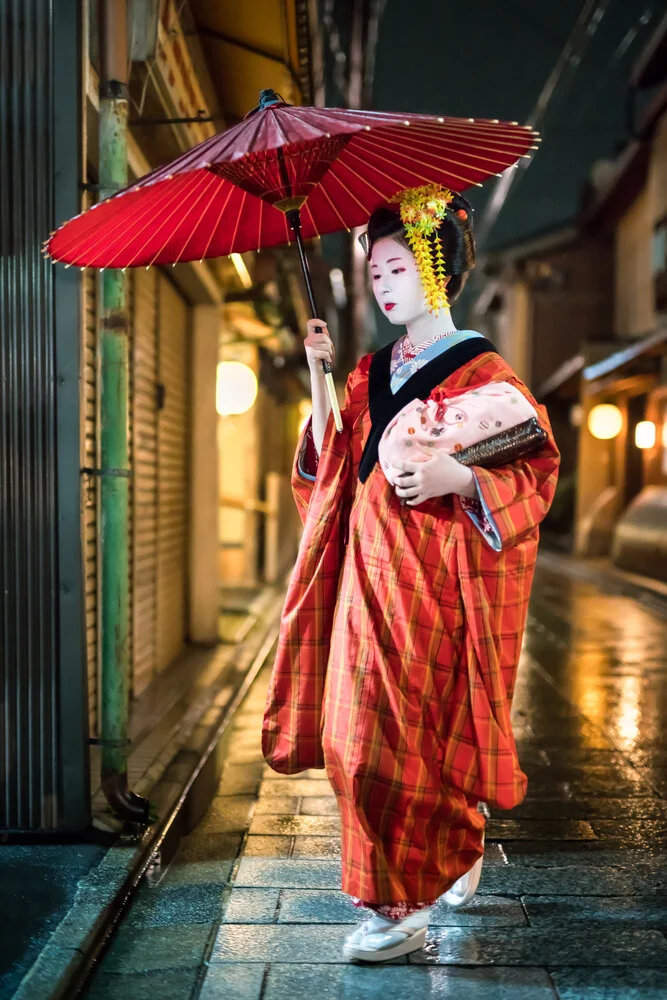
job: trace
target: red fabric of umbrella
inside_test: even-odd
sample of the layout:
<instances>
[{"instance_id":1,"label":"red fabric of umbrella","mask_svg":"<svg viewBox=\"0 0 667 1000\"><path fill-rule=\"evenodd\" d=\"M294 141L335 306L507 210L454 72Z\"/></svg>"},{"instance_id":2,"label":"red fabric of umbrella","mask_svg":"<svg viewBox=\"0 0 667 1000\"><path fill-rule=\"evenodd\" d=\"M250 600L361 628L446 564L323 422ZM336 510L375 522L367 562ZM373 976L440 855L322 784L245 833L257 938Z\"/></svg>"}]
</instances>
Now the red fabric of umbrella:
<instances>
[{"instance_id":1,"label":"red fabric of umbrella","mask_svg":"<svg viewBox=\"0 0 667 1000\"><path fill-rule=\"evenodd\" d=\"M286 211L300 209L301 235L306 239L365 223L372 211L402 189L435 182L458 192L501 173L535 148L536 134L531 127L499 121L291 106L265 90L259 107L233 128L211 138L117 194L64 224L49 240L45 249L53 259L84 267L128 267L204 259L291 242L295 238Z\"/></svg>"}]
</instances>

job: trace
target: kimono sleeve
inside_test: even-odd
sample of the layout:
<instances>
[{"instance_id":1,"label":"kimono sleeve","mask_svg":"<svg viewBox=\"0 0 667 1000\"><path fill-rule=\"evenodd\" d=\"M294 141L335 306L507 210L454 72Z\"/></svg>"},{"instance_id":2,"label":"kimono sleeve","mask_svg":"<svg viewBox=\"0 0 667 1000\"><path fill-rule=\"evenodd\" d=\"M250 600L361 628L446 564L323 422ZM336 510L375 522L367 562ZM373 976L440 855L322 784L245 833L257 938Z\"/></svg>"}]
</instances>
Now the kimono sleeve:
<instances>
[{"instance_id":1,"label":"kimono sleeve","mask_svg":"<svg viewBox=\"0 0 667 1000\"><path fill-rule=\"evenodd\" d=\"M503 379L515 385L536 409L541 426L547 431L548 438L538 452L502 466L489 469L476 466L472 467L483 511L494 527L501 546L492 545L497 551L512 547L540 524L550 508L556 488L560 458L545 407L537 403L521 380L514 376ZM454 500L462 512L467 510L459 497Z\"/></svg>"},{"instance_id":2,"label":"kimono sleeve","mask_svg":"<svg viewBox=\"0 0 667 1000\"><path fill-rule=\"evenodd\" d=\"M299 514L304 521L316 479L319 462L312 431L312 419L309 419L301 433L297 446L292 475L292 489ZM372 355L368 354L361 358L355 369L349 375L346 382L344 401L340 411L343 423L352 426L361 407L367 403L367 391L368 375ZM329 421L333 420L333 416L330 412Z\"/></svg>"}]
</instances>

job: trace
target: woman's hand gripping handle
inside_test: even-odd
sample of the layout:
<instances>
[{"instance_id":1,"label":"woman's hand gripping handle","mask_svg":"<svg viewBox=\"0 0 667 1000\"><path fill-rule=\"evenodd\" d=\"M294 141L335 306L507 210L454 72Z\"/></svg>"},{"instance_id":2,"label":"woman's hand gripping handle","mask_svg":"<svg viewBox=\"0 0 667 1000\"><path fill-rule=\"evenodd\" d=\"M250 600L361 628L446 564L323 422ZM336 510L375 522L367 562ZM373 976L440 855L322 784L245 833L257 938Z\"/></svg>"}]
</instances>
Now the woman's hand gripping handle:
<instances>
[{"instance_id":1,"label":"woman's hand gripping handle","mask_svg":"<svg viewBox=\"0 0 667 1000\"><path fill-rule=\"evenodd\" d=\"M333 406L337 431L343 428L331 370L335 360L335 347L328 333L327 324L322 320L315 318L308 321L305 348L311 376L312 404L312 418L313 438L318 456L320 455L329 413Z\"/></svg>"},{"instance_id":2,"label":"woman's hand gripping handle","mask_svg":"<svg viewBox=\"0 0 667 1000\"><path fill-rule=\"evenodd\" d=\"M335 361L335 349L327 330L327 324L320 319L314 318L307 322L307 336L305 341L306 353L311 375L311 382L313 401L313 437L318 455L320 454L329 412L333 408L336 429L340 432L343 428L332 372L332 366Z\"/></svg>"}]
</instances>

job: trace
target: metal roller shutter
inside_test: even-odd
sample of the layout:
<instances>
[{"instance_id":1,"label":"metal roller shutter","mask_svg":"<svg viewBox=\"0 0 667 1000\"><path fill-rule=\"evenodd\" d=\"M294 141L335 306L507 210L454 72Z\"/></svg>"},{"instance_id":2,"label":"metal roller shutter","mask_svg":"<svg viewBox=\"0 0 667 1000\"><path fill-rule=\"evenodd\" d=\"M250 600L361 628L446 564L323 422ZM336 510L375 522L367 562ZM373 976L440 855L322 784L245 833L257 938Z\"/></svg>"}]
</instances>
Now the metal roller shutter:
<instances>
[{"instance_id":1,"label":"metal roller shutter","mask_svg":"<svg viewBox=\"0 0 667 1000\"><path fill-rule=\"evenodd\" d=\"M161 403L158 415L158 439L157 517L158 529L157 560L157 609L156 667L159 672L167 667L184 648L187 632L188 497L189 485L188 450L189 416L190 350L188 307L167 277L159 273L159 342L158 363Z\"/></svg>"},{"instance_id":2,"label":"metal roller shutter","mask_svg":"<svg viewBox=\"0 0 667 1000\"><path fill-rule=\"evenodd\" d=\"M157 601L157 498L158 476L157 449L158 318L157 299L158 271L140 269L132 273L133 296L132 412L133 430L133 542L132 575L133 596L132 615L133 634L132 653L132 687L135 698L142 692L154 676L156 659Z\"/></svg>"}]
</instances>

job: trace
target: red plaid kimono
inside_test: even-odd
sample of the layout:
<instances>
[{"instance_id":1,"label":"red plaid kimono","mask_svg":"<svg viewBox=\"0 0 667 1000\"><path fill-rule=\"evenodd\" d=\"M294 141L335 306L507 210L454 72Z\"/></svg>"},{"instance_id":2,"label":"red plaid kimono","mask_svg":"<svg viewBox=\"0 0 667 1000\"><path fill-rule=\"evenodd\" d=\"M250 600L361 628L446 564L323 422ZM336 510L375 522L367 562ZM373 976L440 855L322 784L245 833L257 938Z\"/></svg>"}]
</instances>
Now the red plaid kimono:
<instances>
[{"instance_id":1,"label":"red plaid kimono","mask_svg":"<svg viewBox=\"0 0 667 1000\"><path fill-rule=\"evenodd\" d=\"M539 524L551 504L560 460L545 410L499 356L487 350L452 373L440 386L449 393L493 381L511 381L534 405L550 439L537 454L493 470L474 467L482 494L502 537L502 550L494 551L465 514L458 496L435 497L416 508L402 506L377 463L364 483L358 479L359 461L371 428L368 395L370 355L363 358L347 380L342 433L337 435L330 415L315 483L301 477L295 460L293 488L305 529L286 601L276 661L269 690L263 730L263 754L277 772L294 773L310 767L325 767L341 813L343 890L370 903L418 902L438 898L481 856L484 818L475 808L479 799L509 809L525 797L527 780L519 765L510 720L510 708L538 545Z\"/></svg>"}]
</instances>

